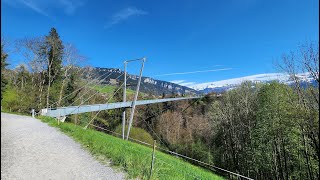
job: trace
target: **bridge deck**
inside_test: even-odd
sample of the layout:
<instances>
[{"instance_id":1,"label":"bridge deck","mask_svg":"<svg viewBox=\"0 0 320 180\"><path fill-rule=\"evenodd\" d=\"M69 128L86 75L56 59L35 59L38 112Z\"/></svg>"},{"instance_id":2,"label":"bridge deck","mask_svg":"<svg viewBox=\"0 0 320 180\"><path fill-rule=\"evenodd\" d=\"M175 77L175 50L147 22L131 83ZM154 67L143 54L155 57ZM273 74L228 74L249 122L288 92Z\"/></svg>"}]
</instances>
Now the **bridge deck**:
<instances>
[{"instance_id":1,"label":"bridge deck","mask_svg":"<svg viewBox=\"0 0 320 180\"><path fill-rule=\"evenodd\" d=\"M132 101L127 101L129 102L120 102L104 104L85 105L77 106L62 107L54 108L42 109L41 111L41 115L43 115L53 117L60 117L73 114L78 114L88 112L92 112L96 111L112 109L123 108L128 108L132 107ZM158 103L165 102L181 100L194 99L199 98L201 97L185 97L181 98L170 98L162 99L146 100L142 100L136 101L136 105L142 105Z\"/></svg>"}]
</instances>

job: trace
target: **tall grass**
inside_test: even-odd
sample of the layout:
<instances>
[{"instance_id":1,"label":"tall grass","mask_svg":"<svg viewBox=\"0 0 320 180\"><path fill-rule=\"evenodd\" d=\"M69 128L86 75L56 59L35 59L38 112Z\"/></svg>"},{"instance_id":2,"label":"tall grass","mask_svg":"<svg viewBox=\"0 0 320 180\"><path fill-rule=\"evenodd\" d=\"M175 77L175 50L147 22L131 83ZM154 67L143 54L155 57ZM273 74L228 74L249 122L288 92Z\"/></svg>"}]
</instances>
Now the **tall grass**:
<instances>
[{"instance_id":1,"label":"tall grass","mask_svg":"<svg viewBox=\"0 0 320 180\"><path fill-rule=\"evenodd\" d=\"M59 128L61 131L70 136L93 154L99 160L103 162L104 160L109 159L112 161L112 165L120 168L126 172L128 178L148 179L150 174L150 168L152 157L152 148L148 147L128 141L125 141L120 138L109 135L105 133L90 129L85 130L81 127L67 122L58 124L55 119L48 117L43 117L44 116L38 118L52 126ZM223 179L223 178L209 171L191 164L180 159L158 151L156 151L154 168L151 179L203 179Z\"/></svg>"}]
</instances>

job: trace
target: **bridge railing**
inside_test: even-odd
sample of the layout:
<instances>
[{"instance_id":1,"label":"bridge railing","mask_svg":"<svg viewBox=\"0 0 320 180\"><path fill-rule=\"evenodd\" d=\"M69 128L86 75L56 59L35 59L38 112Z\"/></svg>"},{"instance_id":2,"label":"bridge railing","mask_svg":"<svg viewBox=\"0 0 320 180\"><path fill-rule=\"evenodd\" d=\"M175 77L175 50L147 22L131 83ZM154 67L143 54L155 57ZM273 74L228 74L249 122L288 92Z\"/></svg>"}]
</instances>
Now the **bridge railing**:
<instances>
[{"instance_id":1,"label":"bridge railing","mask_svg":"<svg viewBox=\"0 0 320 180\"><path fill-rule=\"evenodd\" d=\"M60 117L73 114L78 114L87 112L91 112L105 110L121 108L128 108L132 107L132 101L128 101L126 102L121 102L102 104L87 105L75 106L63 107L42 109L41 111L41 115L43 115L53 117ZM201 98L199 97L183 97L179 98L173 98L159 99L145 100L141 100L136 102L136 105L143 105L157 103L173 101L182 100L192 99Z\"/></svg>"}]
</instances>

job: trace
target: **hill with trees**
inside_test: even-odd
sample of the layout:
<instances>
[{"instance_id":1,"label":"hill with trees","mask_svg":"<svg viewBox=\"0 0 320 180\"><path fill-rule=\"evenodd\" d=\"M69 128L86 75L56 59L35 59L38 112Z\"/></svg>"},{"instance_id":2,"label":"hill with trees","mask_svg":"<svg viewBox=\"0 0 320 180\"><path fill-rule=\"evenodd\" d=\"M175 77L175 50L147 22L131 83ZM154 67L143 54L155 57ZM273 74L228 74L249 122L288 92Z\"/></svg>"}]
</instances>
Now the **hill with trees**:
<instances>
[{"instance_id":1,"label":"hill with trees","mask_svg":"<svg viewBox=\"0 0 320 180\"><path fill-rule=\"evenodd\" d=\"M194 100L147 105L138 107L135 116L134 126L147 132L144 137L151 137L157 140L160 147L201 161L210 164L256 179L319 179L319 62L319 43L307 42L297 51L283 56L278 62L277 68L291 76L293 82L292 86L278 82L258 83L253 86L251 82L244 82L240 86L219 95L211 93L200 99ZM91 71L95 68L82 67L81 63L85 59L72 44L62 42L56 29L52 28L46 36L19 40L15 42L21 56L25 58L27 64L20 64L13 70L6 69L7 59L11 55L6 53L5 47L1 46L1 102L3 109L8 111L29 113L32 108L39 110L46 107L52 107L89 104L107 103L113 101L122 101L122 89L119 80L111 81L122 75L120 70L102 69ZM69 116L66 121L78 125L83 126L93 119L93 126L89 127L109 134L105 129L113 131L120 131L122 108L113 110L103 111L97 115L93 113L86 113ZM139 98L153 98L160 95L163 90L156 92L151 84L152 79L144 78L144 92ZM302 88L298 75L301 72L309 72L315 84L305 83ZM97 90L96 86L113 84L116 88L104 92ZM113 71L120 71L115 76L106 81L102 78ZM163 97L176 96L180 93L172 93L168 96L164 92ZM189 89L184 89L180 95L184 94ZM169 84L163 86L168 89ZM197 165L201 163L191 162ZM93 84L87 86L88 82Z\"/></svg>"}]
</instances>

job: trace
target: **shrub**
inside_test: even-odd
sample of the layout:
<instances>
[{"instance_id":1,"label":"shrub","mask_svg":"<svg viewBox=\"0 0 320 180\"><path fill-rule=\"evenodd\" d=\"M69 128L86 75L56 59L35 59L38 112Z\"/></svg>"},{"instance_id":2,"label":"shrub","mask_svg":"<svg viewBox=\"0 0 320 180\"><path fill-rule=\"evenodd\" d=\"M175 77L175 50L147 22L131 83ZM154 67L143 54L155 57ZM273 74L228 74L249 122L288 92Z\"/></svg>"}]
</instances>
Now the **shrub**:
<instances>
[{"instance_id":1,"label":"shrub","mask_svg":"<svg viewBox=\"0 0 320 180\"><path fill-rule=\"evenodd\" d=\"M151 135L146 131L143 129L135 127L131 127L130 134L130 138L136 139L150 144L153 144L153 139ZM117 126L117 127L115 131L120 134L122 134L122 125L121 125ZM127 133L127 128L128 128L126 125L125 130L125 136Z\"/></svg>"}]
</instances>

